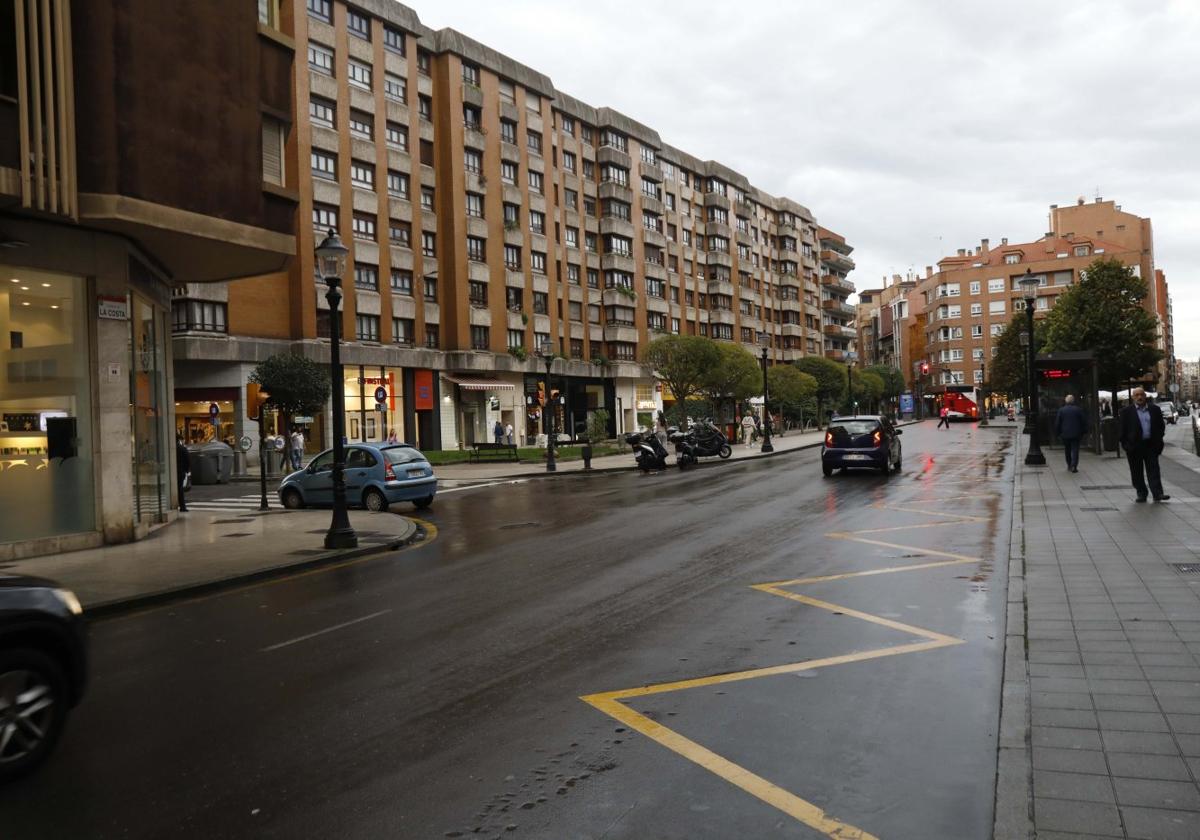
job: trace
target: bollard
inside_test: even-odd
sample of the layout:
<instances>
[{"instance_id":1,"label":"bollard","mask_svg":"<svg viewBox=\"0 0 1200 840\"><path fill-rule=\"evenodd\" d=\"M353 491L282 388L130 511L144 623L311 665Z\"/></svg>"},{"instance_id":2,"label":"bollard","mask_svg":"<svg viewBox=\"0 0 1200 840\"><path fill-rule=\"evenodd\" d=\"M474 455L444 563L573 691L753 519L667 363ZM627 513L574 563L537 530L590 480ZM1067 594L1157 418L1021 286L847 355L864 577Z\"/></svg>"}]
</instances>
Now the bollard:
<instances>
[{"instance_id":1,"label":"bollard","mask_svg":"<svg viewBox=\"0 0 1200 840\"><path fill-rule=\"evenodd\" d=\"M590 441L585 441L582 446L581 452L584 464L584 470L590 470L591 468L592 449Z\"/></svg>"}]
</instances>

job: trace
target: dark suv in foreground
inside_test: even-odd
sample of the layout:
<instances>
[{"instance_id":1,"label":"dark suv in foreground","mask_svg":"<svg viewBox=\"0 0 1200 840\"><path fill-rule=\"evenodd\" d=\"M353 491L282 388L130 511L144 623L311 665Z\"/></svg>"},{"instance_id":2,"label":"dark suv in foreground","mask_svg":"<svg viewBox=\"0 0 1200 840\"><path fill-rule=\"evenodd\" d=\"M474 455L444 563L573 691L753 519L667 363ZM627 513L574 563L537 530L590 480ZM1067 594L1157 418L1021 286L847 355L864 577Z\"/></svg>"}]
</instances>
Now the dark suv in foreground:
<instances>
[{"instance_id":1,"label":"dark suv in foreground","mask_svg":"<svg viewBox=\"0 0 1200 840\"><path fill-rule=\"evenodd\" d=\"M72 592L46 580L0 574L0 783L33 770L50 753L61 734L69 712L81 699L86 685L86 631L80 603Z\"/></svg>"},{"instance_id":2,"label":"dark suv in foreground","mask_svg":"<svg viewBox=\"0 0 1200 840\"><path fill-rule=\"evenodd\" d=\"M858 415L832 418L827 428L821 452L822 469L825 476L830 476L834 469L859 468L879 469L885 474L900 470L902 462L902 450L898 438L903 432L894 426L888 418L876 415Z\"/></svg>"}]
</instances>

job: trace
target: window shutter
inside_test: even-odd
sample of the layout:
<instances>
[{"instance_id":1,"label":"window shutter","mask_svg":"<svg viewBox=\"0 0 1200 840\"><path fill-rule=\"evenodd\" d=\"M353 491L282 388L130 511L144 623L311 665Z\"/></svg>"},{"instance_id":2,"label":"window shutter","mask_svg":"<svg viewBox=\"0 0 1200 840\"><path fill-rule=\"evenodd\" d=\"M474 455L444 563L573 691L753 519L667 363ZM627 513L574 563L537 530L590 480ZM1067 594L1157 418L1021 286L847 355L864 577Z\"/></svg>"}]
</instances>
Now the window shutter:
<instances>
[{"instance_id":1,"label":"window shutter","mask_svg":"<svg viewBox=\"0 0 1200 840\"><path fill-rule=\"evenodd\" d=\"M280 186L284 186L283 152L284 130L281 122L273 118L264 116L262 126L262 177L265 182Z\"/></svg>"}]
</instances>

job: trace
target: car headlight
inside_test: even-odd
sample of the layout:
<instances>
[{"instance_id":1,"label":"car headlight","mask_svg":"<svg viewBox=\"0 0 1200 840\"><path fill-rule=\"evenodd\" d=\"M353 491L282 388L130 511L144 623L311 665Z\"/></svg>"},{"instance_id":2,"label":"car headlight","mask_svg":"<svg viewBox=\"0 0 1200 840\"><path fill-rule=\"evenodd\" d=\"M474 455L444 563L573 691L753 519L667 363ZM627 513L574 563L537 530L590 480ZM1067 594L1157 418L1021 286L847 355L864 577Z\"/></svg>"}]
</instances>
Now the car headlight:
<instances>
[{"instance_id":1,"label":"car headlight","mask_svg":"<svg viewBox=\"0 0 1200 840\"><path fill-rule=\"evenodd\" d=\"M82 605L77 597L71 590L65 589L52 589L53 594L66 609L76 616L81 615L83 611Z\"/></svg>"}]
</instances>

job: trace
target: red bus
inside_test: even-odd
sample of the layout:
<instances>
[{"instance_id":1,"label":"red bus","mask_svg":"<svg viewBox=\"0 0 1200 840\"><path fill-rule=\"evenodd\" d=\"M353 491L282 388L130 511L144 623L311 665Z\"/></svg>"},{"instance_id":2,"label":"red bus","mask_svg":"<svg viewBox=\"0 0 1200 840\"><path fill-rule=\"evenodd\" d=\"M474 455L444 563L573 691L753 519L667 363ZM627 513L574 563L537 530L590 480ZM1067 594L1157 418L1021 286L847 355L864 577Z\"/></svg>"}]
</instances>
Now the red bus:
<instances>
[{"instance_id":1,"label":"red bus","mask_svg":"<svg viewBox=\"0 0 1200 840\"><path fill-rule=\"evenodd\" d=\"M942 396L942 404L947 410L947 417L951 420L977 420L979 416L978 406L970 394L947 390Z\"/></svg>"}]
</instances>

